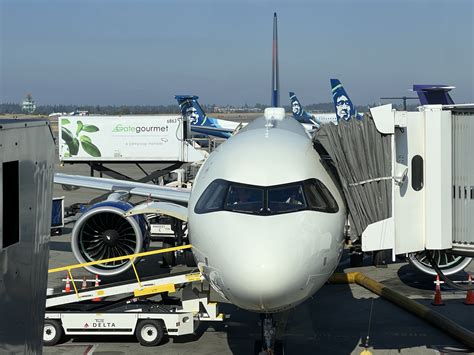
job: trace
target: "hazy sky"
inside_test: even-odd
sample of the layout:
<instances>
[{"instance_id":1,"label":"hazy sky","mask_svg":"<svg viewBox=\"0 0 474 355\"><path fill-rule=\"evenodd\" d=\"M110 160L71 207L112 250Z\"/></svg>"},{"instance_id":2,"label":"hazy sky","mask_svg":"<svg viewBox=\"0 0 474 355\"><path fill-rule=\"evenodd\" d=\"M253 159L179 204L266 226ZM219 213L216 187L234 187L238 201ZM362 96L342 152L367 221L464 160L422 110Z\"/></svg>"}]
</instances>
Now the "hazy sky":
<instances>
[{"instance_id":1,"label":"hazy sky","mask_svg":"<svg viewBox=\"0 0 474 355\"><path fill-rule=\"evenodd\" d=\"M278 12L281 100L288 105L288 91L295 91L304 103L330 102L329 78L340 78L355 104L363 105L378 102L380 97L409 95L413 83L451 84L457 87L452 95L456 102L474 102L474 0L347 1L226 1L64 0L0 0L0 102L18 102L30 91L38 104L173 104L175 94L197 94L204 104L247 104L270 103L272 18L274 11Z\"/></svg>"}]
</instances>

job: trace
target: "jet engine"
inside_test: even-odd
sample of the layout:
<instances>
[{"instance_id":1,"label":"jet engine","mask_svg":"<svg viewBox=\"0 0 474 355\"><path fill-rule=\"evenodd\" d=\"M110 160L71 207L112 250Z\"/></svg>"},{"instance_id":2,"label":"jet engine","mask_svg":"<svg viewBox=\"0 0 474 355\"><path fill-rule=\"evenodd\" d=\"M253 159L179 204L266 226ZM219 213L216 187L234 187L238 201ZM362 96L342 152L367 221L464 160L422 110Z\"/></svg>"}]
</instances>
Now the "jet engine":
<instances>
[{"instance_id":1,"label":"jet engine","mask_svg":"<svg viewBox=\"0 0 474 355\"><path fill-rule=\"evenodd\" d=\"M109 200L94 205L87 210L76 222L72 231L71 244L74 255L80 263L84 263L94 261L123 256L142 252L148 248L150 238L148 225L144 215L125 217L122 214L133 207L129 202ZM122 273L131 267L131 260L120 260L98 265L89 266L85 268L92 273L102 275L116 275Z\"/></svg>"},{"instance_id":2,"label":"jet engine","mask_svg":"<svg viewBox=\"0 0 474 355\"><path fill-rule=\"evenodd\" d=\"M443 250L432 250L431 253L434 261L438 266L445 276L454 274L462 270L467 267L472 260L472 258L467 257L459 255L452 254L447 252ZM409 262L413 265L419 270L425 273L432 275L437 275L430 262L426 251L421 251L423 252L412 253L408 255Z\"/></svg>"}]
</instances>

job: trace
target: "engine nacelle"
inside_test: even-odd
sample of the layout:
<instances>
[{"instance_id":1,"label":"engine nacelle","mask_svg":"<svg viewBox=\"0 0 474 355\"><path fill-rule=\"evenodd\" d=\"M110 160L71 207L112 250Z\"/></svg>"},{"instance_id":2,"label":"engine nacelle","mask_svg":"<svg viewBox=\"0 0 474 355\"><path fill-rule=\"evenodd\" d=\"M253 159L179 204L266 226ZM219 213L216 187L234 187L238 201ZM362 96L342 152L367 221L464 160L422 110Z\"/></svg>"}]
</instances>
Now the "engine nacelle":
<instances>
[{"instance_id":1,"label":"engine nacelle","mask_svg":"<svg viewBox=\"0 0 474 355\"><path fill-rule=\"evenodd\" d=\"M435 250L431 251L433 259L436 263L444 275L448 276L454 274L463 270L469 265L472 260L471 258L463 256L451 254L446 252L442 250ZM432 275L437 275L436 271L433 268L427 256L426 251L421 251L423 252L412 253L408 255L409 262L413 265L419 270L427 274Z\"/></svg>"},{"instance_id":2,"label":"engine nacelle","mask_svg":"<svg viewBox=\"0 0 474 355\"><path fill-rule=\"evenodd\" d=\"M143 215L126 217L122 214L133 207L130 203L121 201L105 201L94 205L87 210L76 222L72 231L71 244L74 255L79 262L83 263L111 258L138 253L142 252L148 248L150 238L148 226ZM122 273L131 267L131 260L121 260L99 265L89 266L85 268L92 273L102 275L116 275Z\"/></svg>"}]
</instances>

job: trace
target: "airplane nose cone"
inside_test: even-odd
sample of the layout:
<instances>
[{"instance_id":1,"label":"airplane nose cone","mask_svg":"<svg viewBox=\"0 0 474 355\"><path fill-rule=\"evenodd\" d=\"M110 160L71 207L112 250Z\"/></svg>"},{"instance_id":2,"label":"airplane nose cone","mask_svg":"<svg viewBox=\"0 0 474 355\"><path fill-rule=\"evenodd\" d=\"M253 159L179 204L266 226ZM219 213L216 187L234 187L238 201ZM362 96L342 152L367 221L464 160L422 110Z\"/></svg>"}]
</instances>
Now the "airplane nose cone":
<instances>
[{"instance_id":1,"label":"airplane nose cone","mask_svg":"<svg viewBox=\"0 0 474 355\"><path fill-rule=\"evenodd\" d=\"M303 212L284 214L273 217L259 217L240 214L219 214L219 228L203 230L202 235L193 230L192 238L193 250L201 268L214 289L221 293L232 303L244 309L257 312L278 312L295 306L309 297L321 287L333 271L337 263L343 239L342 235L343 217L339 223L331 221L324 225L328 218L318 220L312 212Z\"/></svg>"},{"instance_id":2,"label":"airplane nose cone","mask_svg":"<svg viewBox=\"0 0 474 355\"><path fill-rule=\"evenodd\" d=\"M281 250L277 253L273 253L268 247L267 252L247 258L247 262L240 264L234 265L234 270L240 270L240 272L231 272L222 274L225 289L223 291L227 296L231 302L242 308L260 312L274 312L292 307L306 298L309 292L308 283L308 277L309 271L304 269L305 262L301 259L294 258Z\"/></svg>"},{"instance_id":3,"label":"airplane nose cone","mask_svg":"<svg viewBox=\"0 0 474 355\"><path fill-rule=\"evenodd\" d=\"M241 268L242 274L237 278L235 274L230 277L225 277L226 283L226 292L233 303L242 308L263 312L274 312L292 307L302 299L306 282L302 279L302 275L295 272L294 267L283 261L279 264L273 260L261 260L261 263L253 265L247 265Z\"/></svg>"}]
</instances>

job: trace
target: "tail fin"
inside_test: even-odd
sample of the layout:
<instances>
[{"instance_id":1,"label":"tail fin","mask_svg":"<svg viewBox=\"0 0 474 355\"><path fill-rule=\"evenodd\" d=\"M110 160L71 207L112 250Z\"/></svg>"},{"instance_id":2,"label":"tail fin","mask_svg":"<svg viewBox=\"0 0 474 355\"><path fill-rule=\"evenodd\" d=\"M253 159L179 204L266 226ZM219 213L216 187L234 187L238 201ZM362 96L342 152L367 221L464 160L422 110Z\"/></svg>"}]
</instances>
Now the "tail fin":
<instances>
[{"instance_id":1,"label":"tail fin","mask_svg":"<svg viewBox=\"0 0 474 355\"><path fill-rule=\"evenodd\" d=\"M297 95L293 92L289 92L292 114L293 112L293 117L301 123L315 124L319 125L319 123L315 122L312 116L312 115L305 111L303 107L296 96Z\"/></svg>"},{"instance_id":2,"label":"tail fin","mask_svg":"<svg viewBox=\"0 0 474 355\"><path fill-rule=\"evenodd\" d=\"M273 39L272 62L272 84L271 107L279 107L280 103L279 82L279 76L278 53L278 45L277 22L277 15L275 11L273 22Z\"/></svg>"},{"instance_id":3,"label":"tail fin","mask_svg":"<svg viewBox=\"0 0 474 355\"><path fill-rule=\"evenodd\" d=\"M413 91L416 91L421 104L423 105L436 104L449 105L453 105L454 102L449 94L449 91L456 87L444 85L413 85Z\"/></svg>"},{"instance_id":4,"label":"tail fin","mask_svg":"<svg viewBox=\"0 0 474 355\"><path fill-rule=\"evenodd\" d=\"M358 113L340 81L337 79L330 79L332 95L336 114L337 120L349 120L353 117L359 119L363 118Z\"/></svg>"},{"instance_id":5,"label":"tail fin","mask_svg":"<svg viewBox=\"0 0 474 355\"><path fill-rule=\"evenodd\" d=\"M187 118L188 122L192 125L200 126L207 125L212 125L211 120L208 120L206 115L202 108L197 101L199 97L192 95L175 95L175 98L178 102L183 117Z\"/></svg>"}]
</instances>

